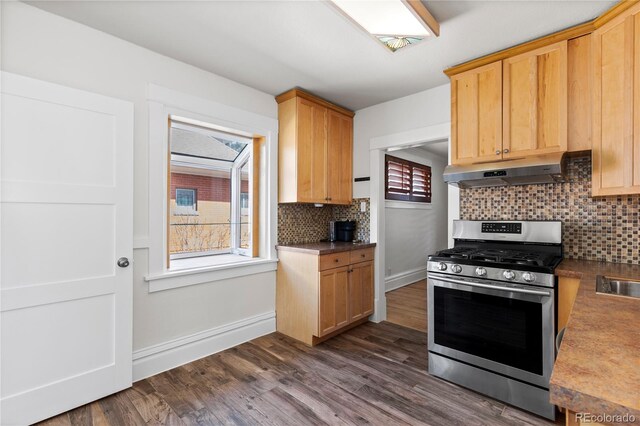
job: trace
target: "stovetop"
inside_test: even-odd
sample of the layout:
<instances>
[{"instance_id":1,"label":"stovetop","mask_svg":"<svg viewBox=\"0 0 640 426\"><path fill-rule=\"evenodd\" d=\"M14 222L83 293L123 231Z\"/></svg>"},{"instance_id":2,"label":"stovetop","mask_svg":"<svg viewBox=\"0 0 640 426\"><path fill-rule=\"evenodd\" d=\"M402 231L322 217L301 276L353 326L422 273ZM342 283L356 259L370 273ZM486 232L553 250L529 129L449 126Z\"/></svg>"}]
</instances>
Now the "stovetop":
<instances>
[{"instance_id":1,"label":"stovetop","mask_svg":"<svg viewBox=\"0 0 640 426\"><path fill-rule=\"evenodd\" d=\"M435 254L435 257L450 259L460 259L477 260L485 262L512 264L530 266L554 266L555 256L548 253L517 250L489 249L465 247L460 247L440 251Z\"/></svg>"},{"instance_id":2,"label":"stovetop","mask_svg":"<svg viewBox=\"0 0 640 426\"><path fill-rule=\"evenodd\" d=\"M464 265L506 271L507 275L512 276L511 271L530 272L538 272L553 275L555 269L562 260L563 253L561 235L561 223L557 221L544 222L524 221L467 221L455 220L453 226L454 248L439 251L428 258L430 264L438 264L434 270L443 273L451 273L452 268L454 274L463 274L468 268L461 268L455 265Z\"/></svg>"},{"instance_id":3,"label":"stovetop","mask_svg":"<svg viewBox=\"0 0 640 426\"><path fill-rule=\"evenodd\" d=\"M478 246L460 246L449 249L439 251L434 254L429 256L428 261L456 263L467 265L480 266L536 272L553 273L555 268L562 260L562 256L560 251L550 248L545 250L544 248L536 250L539 246L527 248L522 245L518 245L517 248L489 247Z\"/></svg>"}]
</instances>

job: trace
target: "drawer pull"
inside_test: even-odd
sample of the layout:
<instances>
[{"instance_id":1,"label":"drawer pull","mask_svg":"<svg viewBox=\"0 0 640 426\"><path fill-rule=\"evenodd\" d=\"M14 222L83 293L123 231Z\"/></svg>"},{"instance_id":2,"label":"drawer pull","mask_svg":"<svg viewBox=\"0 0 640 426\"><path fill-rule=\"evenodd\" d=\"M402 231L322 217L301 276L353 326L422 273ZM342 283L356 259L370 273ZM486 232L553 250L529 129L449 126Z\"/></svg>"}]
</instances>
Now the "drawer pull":
<instances>
[{"instance_id":1,"label":"drawer pull","mask_svg":"<svg viewBox=\"0 0 640 426\"><path fill-rule=\"evenodd\" d=\"M339 261L338 257L337 259L336 257L334 260L335 263L338 263Z\"/></svg>"},{"instance_id":2,"label":"drawer pull","mask_svg":"<svg viewBox=\"0 0 640 426\"><path fill-rule=\"evenodd\" d=\"M361 258L365 258L367 256L365 254L361 254Z\"/></svg>"}]
</instances>

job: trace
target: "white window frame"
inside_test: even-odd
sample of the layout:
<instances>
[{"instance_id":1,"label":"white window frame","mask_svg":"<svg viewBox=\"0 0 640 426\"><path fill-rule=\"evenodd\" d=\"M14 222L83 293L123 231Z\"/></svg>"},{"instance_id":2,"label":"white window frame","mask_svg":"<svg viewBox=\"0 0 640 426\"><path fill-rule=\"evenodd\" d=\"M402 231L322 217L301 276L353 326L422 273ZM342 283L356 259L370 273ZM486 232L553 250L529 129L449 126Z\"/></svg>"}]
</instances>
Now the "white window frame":
<instances>
[{"instance_id":1,"label":"white window frame","mask_svg":"<svg viewBox=\"0 0 640 426\"><path fill-rule=\"evenodd\" d=\"M252 152L253 146L250 145L237 157L232 168L231 185L231 196L232 202L231 215L232 221L235 225L231 228L232 253L244 256L252 256L252 244L253 238L250 238L249 248L241 248L241 191L241 169L245 164L249 164L249 186L248 190L249 196L249 225L251 228L252 212L252 187L253 179Z\"/></svg>"},{"instance_id":2,"label":"white window frame","mask_svg":"<svg viewBox=\"0 0 640 426\"><path fill-rule=\"evenodd\" d=\"M220 255L229 253L244 256L252 257L252 238L248 248L241 248L240 220L241 216L240 195L241 189L240 170L244 164L249 164L249 194L250 200L253 189L252 181L253 177L252 169L253 163L253 139L244 137L236 138L246 140L247 146L236 157L233 162L209 158L195 157L171 153L170 167L181 166L214 170L230 171L230 217L231 221L230 244L230 248L206 252L180 253L169 255L170 261L188 258ZM217 136L214 130L209 131L200 127L186 125L181 122L182 117L170 117L170 127L189 131L194 131L209 136ZM186 211L183 215L198 215L195 206L192 213ZM187 188L176 188L176 210L177 208L177 189L189 189ZM252 208L250 207L248 213L251 221ZM212 263L219 263L212 259Z\"/></svg>"},{"instance_id":3,"label":"white window frame","mask_svg":"<svg viewBox=\"0 0 640 426\"><path fill-rule=\"evenodd\" d=\"M149 127L149 204L148 208L149 240L149 270L145 278L149 285L149 292L158 291L276 270L277 256L275 248L277 240L277 148L278 123L277 119L261 115L169 89L153 84L148 84ZM181 121L192 120L194 124L205 123L222 132L237 133L251 138L260 137L265 138L260 148L259 189L260 204L258 213L259 227L259 256L254 258L230 255L227 263L213 262L208 265L170 270L167 257L167 234L168 206L167 197L169 157L168 123L171 116L179 116Z\"/></svg>"}]
</instances>

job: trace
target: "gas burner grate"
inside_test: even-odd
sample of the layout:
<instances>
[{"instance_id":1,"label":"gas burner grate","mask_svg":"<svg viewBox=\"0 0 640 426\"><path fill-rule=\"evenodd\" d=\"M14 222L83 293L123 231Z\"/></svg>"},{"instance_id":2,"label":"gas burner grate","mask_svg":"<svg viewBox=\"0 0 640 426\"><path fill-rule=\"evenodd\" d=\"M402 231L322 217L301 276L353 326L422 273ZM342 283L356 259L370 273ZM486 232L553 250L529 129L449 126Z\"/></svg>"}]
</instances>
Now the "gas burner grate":
<instances>
[{"instance_id":1,"label":"gas burner grate","mask_svg":"<svg viewBox=\"0 0 640 426\"><path fill-rule=\"evenodd\" d=\"M469 248L453 248L437 252L436 256L455 259L468 259L471 253L475 252L475 249Z\"/></svg>"}]
</instances>

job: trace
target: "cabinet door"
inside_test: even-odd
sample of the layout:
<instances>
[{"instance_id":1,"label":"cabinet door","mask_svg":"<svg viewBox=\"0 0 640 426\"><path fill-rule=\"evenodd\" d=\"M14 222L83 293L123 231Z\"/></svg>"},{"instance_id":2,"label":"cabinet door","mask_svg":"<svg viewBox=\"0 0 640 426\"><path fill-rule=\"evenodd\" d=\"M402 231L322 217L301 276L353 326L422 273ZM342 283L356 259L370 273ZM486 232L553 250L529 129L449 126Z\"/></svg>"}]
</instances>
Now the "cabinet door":
<instances>
[{"instance_id":1,"label":"cabinet door","mask_svg":"<svg viewBox=\"0 0 640 426\"><path fill-rule=\"evenodd\" d=\"M352 170L353 122L352 118L332 110L328 110L328 122L327 157L328 158L327 169L328 204L350 204L352 200Z\"/></svg>"},{"instance_id":2,"label":"cabinet door","mask_svg":"<svg viewBox=\"0 0 640 426\"><path fill-rule=\"evenodd\" d=\"M364 262L352 265L351 273L349 279L349 317L350 321L355 321L365 317L373 313L374 296L373 291L373 262Z\"/></svg>"},{"instance_id":3,"label":"cabinet door","mask_svg":"<svg viewBox=\"0 0 640 426\"><path fill-rule=\"evenodd\" d=\"M592 105L591 98L592 94L591 57L592 46L591 41L591 33L577 38L569 40L567 49L568 59L568 120L567 151L573 152L592 150L591 128L592 124Z\"/></svg>"},{"instance_id":4,"label":"cabinet door","mask_svg":"<svg viewBox=\"0 0 640 426\"><path fill-rule=\"evenodd\" d=\"M637 5L628 12L610 21L592 34L594 70L593 111L593 149L592 153L593 165L592 196L640 193L640 110L633 107L640 103L640 20Z\"/></svg>"},{"instance_id":5,"label":"cabinet door","mask_svg":"<svg viewBox=\"0 0 640 426\"><path fill-rule=\"evenodd\" d=\"M498 61L451 77L451 119L452 123L451 142L451 164L465 164L485 162L498 160L502 158L502 62Z\"/></svg>"},{"instance_id":6,"label":"cabinet door","mask_svg":"<svg viewBox=\"0 0 640 426\"><path fill-rule=\"evenodd\" d=\"M298 150L297 169L297 189L299 202L307 202L322 203L326 202L327 194L326 168L327 162L327 128L326 124L327 108L298 97L297 110L297 146Z\"/></svg>"},{"instance_id":7,"label":"cabinet door","mask_svg":"<svg viewBox=\"0 0 640 426\"><path fill-rule=\"evenodd\" d=\"M567 72L567 40L504 60L503 73L503 159L518 158L530 155L567 151L567 87L568 83Z\"/></svg>"},{"instance_id":8,"label":"cabinet door","mask_svg":"<svg viewBox=\"0 0 640 426\"><path fill-rule=\"evenodd\" d=\"M349 320L348 313L349 267L343 267L320 272L319 317L318 337L328 334L348 324Z\"/></svg>"}]
</instances>

